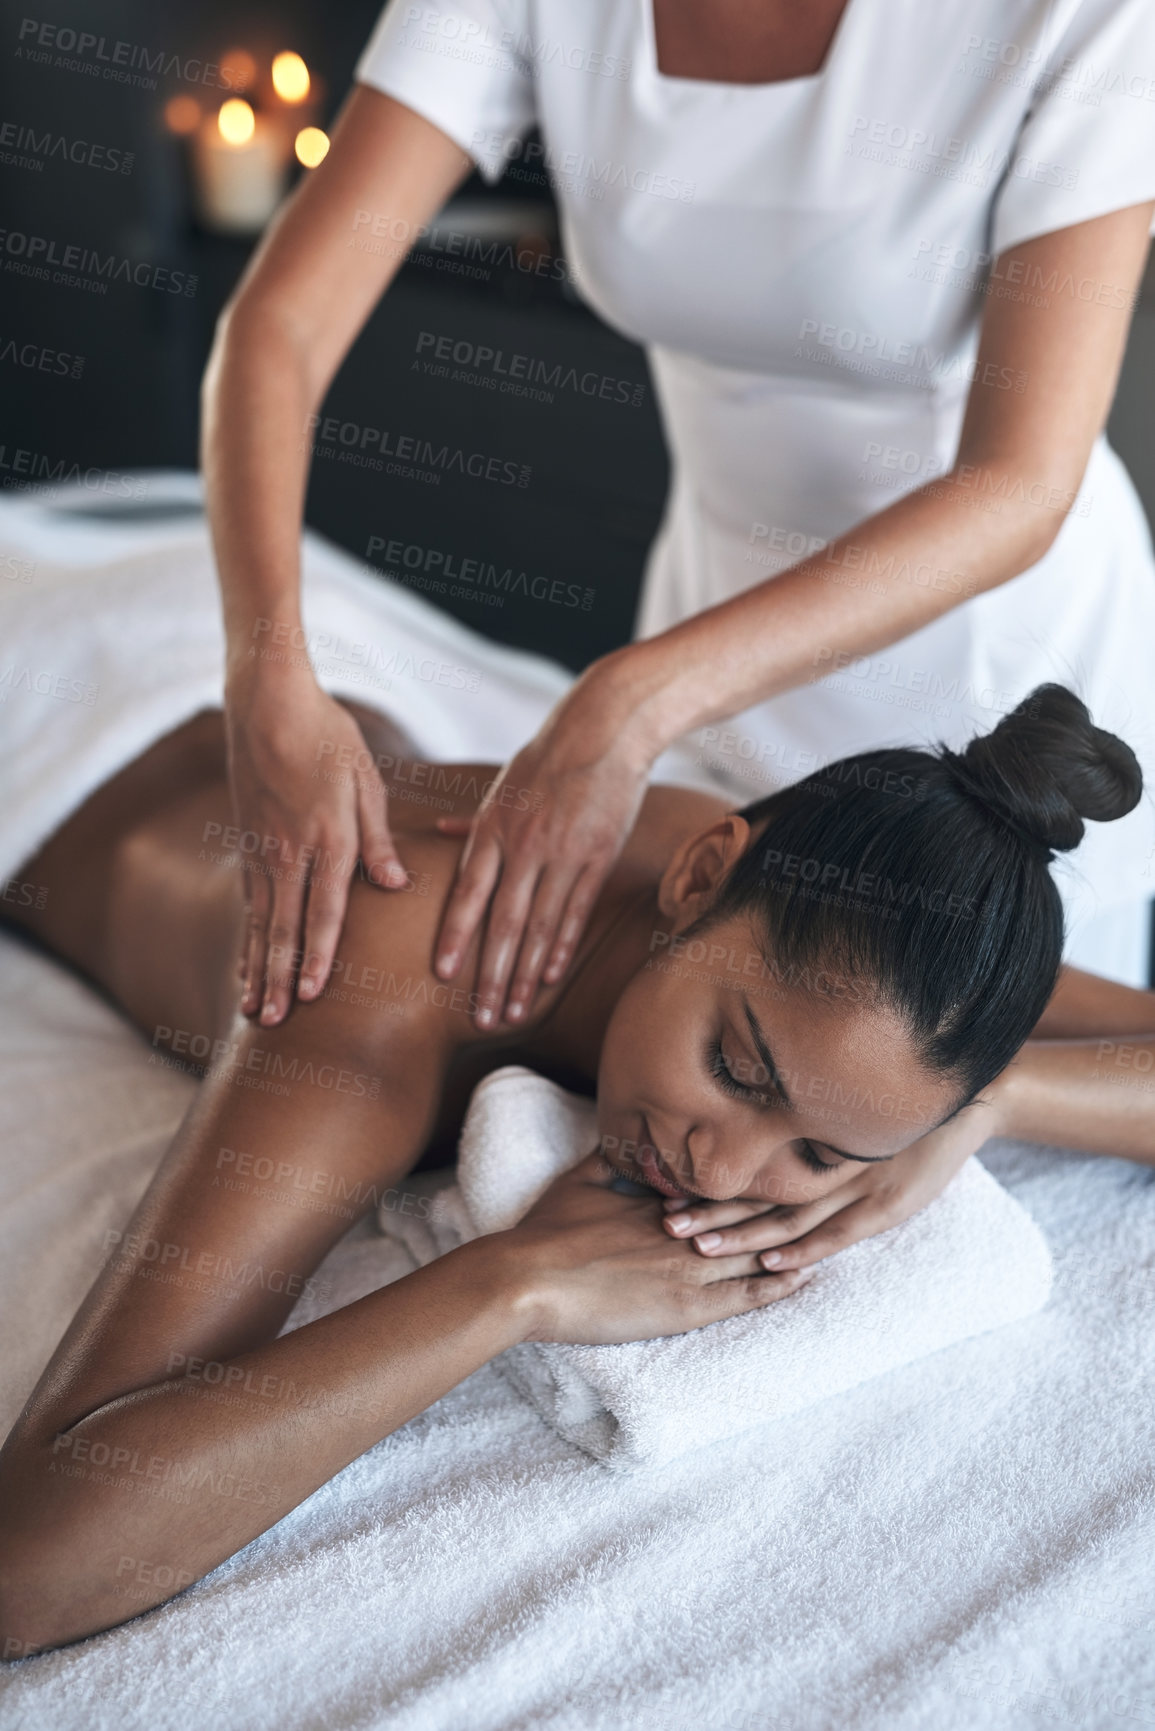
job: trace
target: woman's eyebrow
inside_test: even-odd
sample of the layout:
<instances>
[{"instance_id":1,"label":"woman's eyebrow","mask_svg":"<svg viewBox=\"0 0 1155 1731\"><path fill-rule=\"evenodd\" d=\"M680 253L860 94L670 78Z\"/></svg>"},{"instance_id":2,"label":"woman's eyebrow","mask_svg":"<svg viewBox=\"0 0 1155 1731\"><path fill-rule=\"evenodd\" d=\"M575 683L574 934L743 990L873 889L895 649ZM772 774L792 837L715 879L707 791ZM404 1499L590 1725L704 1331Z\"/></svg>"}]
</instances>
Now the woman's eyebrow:
<instances>
[{"instance_id":1,"label":"woman's eyebrow","mask_svg":"<svg viewBox=\"0 0 1155 1731\"><path fill-rule=\"evenodd\" d=\"M769 1083L789 1111L795 1109L784 1085L772 1054L747 997L743 993L742 1004L753 1042L758 1052L759 1057L767 1072ZM850 1153L823 1141L822 1145L841 1158L863 1163L878 1163L895 1158L894 1155L870 1157Z\"/></svg>"},{"instance_id":2,"label":"woman's eyebrow","mask_svg":"<svg viewBox=\"0 0 1155 1731\"><path fill-rule=\"evenodd\" d=\"M752 1009L748 998L743 993L742 1004L753 1042L763 1065L766 1070L769 1083L788 1110L794 1111L794 1103L790 1098L777 1067L772 1053Z\"/></svg>"}]
</instances>

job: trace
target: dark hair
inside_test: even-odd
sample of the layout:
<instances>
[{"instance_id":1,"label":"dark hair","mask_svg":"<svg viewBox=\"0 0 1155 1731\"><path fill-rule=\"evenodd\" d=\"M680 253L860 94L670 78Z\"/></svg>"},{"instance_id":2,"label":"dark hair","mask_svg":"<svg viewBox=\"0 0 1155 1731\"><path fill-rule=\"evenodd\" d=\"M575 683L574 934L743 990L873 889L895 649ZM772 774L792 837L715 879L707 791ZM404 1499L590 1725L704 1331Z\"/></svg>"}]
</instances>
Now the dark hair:
<instances>
[{"instance_id":1,"label":"dark hair","mask_svg":"<svg viewBox=\"0 0 1155 1731\"><path fill-rule=\"evenodd\" d=\"M728 874L700 927L746 912L762 930L776 970L824 970L867 983L904 1021L928 1070L956 1077L967 1102L1003 1069L1030 1034L1055 989L1065 930L1061 899L1049 869L1055 850L1073 849L1084 836L1084 819L1114 820L1136 807L1143 781L1134 752L1117 737L1096 727L1078 696L1058 684L1041 685L987 735L973 739L965 750L882 749L842 760L742 809L742 817L765 826Z\"/></svg>"}]
</instances>

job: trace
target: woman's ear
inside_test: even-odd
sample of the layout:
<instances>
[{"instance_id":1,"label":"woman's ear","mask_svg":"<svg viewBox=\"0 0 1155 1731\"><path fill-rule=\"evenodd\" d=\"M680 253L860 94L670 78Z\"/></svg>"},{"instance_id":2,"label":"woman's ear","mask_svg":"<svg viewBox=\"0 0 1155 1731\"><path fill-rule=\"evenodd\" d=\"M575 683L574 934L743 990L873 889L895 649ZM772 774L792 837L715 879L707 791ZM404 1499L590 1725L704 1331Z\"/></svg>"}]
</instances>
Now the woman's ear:
<instances>
[{"instance_id":1,"label":"woman's ear","mask_svg":"<svg viewBox=\"0 0 1155 1731\"><path fill-rule=\"evenodd\" d=\"M737 813L731 813L681 844L674 853L657 888L660 911L673 921L675 931L690 924L707 911L722 880L749 844L751 837L750 824Z\"/></svg>"}]
</instances>

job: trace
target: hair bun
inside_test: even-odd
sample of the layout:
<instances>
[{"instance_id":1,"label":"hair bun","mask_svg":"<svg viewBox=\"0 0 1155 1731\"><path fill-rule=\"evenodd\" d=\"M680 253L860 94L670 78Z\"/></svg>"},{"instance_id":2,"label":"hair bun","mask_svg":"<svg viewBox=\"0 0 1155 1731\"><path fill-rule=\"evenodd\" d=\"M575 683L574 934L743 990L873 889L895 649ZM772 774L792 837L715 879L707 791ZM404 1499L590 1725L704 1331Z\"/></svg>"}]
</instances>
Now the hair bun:
<instances>
[{"instance_id":1,"label":"hair bun","mask_svg":"<svg viewBox=\"0 0 1155 1731\"><path fill-rule=\"evenodd\" d=\"M1142 793L1142 774L1133 750L1117 736L1095 726L1084 703L1070 689L1054 683L1039 686L988 734L972 741L961 755L944 749L940 757L961 790L983 805L1024 840L1052 851L1067 851L1077 846L1085 834L1085 820L1110 821L1125 815L1137 805Z\"/></svg>"}]
</instances>

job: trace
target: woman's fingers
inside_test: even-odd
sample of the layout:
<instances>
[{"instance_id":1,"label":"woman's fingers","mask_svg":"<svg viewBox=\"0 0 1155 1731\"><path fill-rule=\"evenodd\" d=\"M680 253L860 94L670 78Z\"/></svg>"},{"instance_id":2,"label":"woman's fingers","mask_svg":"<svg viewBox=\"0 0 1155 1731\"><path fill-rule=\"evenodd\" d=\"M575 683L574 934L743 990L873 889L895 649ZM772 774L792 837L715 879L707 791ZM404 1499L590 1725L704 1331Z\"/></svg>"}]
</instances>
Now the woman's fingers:
<instances>
[{"instance_id":1,"label":"woman's fingers","mask_svg":"<svg viewBox=\"0 0 1155 1731\"><path fill-rule=\"evenodd\" d=\"M764 1307L796 1292L813 1277L815 1269L799 1269L777 1274L767 1273L733 1277L711 1283L699 1288L694 1300L701 1311L700 1325Z\"/></svg>"},{"instance_id":2,"label":"woman's fingers","mask_svg":"<svg viewBox=\"0 0 1155 1731\"><path fill-rule=\"evenodd\" d=\"M895 1213L868 1195L833 1212L810 1230L804 1232L779 1248L762 1253L759 1259L763 1266L781 1270L808 1268L852 1244L886 1230L897 1223Z\"/></svg>"},{"instance_id":3,"label":"woman's fingers","mask_svg":"<svg viewBox=\"0 0 1155 1731\"><path fill-rule=\"evenodd\" d=\"M736 1201L687 1205L670 1200L662 1223L665 1230L673 1237L698 1241L701 1237L718 1235L718 1243L712 1247L724 1253L730 1250L743 1250L751 1247L747 1239L738 1240L733 1230L739 1223L752 1221L759 1230L780 1233L781 1222L788 1210L769 1201Z\"/></svg>"}]
</instances>

